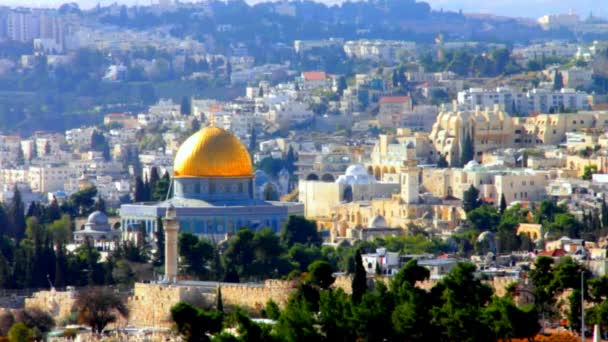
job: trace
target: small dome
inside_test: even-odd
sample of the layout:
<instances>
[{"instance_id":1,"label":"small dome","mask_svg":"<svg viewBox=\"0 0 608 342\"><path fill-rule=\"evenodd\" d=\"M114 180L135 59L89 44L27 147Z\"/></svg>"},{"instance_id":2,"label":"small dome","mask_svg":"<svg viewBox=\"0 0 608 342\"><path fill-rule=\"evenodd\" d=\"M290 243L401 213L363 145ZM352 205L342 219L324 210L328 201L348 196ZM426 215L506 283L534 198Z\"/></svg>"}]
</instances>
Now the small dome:
<instances>
[{"instance_id":1,"label":"small dome","mask_svg":"<svg viewBox=\"0 0 608 342\"><path fill-rule=\"evenodd\" d=\"M368 175L364 166L359 164L354 164L356 165L351 165L346 169L345 174L347 176L353 176Z\"/></svg>"},{"instance_id":2,"label":"small dome","mask_svg":"<svg viewBox=\"0 0 608 342\"><path fill-rule=\"evenodd\" d=\"M107 215L100 211L95 211L89 215L87 220L87 224L103 225L107 225L109 221Z\"/></svg>"},{"instance_id":3,"label":"small dome","mask_svg":"<svg viewBox=\"0 0 608 342\"><path fill-rule=\"evenodd\" d=\"M370 223L370 227L373 228L386 228L389 226L388 225L384 217L380 215L377 215L373 217Z\"/></svg>"},{"instance_id":4,"label":"small dome","mask_svg":"<svg viewBox=\"0 0 608 342\"><path fill-rule=\"evenodd\" d=\"M472 160L468 162L465 166L465 168L473 168L480 165L476 160Z\"/></svg>"}]
</instances>

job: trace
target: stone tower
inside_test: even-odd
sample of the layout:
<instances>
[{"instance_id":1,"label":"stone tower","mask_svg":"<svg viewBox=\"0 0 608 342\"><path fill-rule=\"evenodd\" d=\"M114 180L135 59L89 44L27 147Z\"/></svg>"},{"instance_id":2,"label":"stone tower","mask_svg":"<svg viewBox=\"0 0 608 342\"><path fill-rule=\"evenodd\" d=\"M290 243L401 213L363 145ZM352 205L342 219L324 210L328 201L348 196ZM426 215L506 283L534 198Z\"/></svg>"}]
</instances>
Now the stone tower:
<instances>
[{"instance_id":1,"label":"stone tower","mask_svg":"<svg viewBox=\"0 0 608 342\"><path fill-rule=\"evenodd\" d=\"M175 208L171 205L166 211L166 215L163 219L163 223L165 234L165 281L171 283L176 282L178 273L178 239L179 223L176 216Z\"/></svg>"},{"instance_id":2,"label":"stone tower","mask_svg":"<svg viewBox=\"0 0 608 342\"><path fill-rule=\"evenodd\" d=\"M400 171L399 178L400 178L401 196L402 201L407 204L415 204L419 202L419 169L417 166L417 161L413 160L405 160L403 166Z\"/></svg>"}]
</instances>

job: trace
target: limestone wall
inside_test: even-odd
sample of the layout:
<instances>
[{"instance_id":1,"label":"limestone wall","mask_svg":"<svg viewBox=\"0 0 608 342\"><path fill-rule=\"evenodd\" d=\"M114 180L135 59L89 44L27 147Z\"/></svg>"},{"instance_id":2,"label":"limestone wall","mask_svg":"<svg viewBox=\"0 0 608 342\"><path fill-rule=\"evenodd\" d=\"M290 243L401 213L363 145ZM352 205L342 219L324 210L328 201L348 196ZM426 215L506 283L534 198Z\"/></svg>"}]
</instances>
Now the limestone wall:
<instances>
[{"instance_id":1,"label":"limestone wall","mask_svg":"<svg viewBox=\"0 0 608 342\"><path fill-rule=\"evenodd\" d=\"M339 275L341 276L337 276L335 281L332 287L336 288L340 288L347 294L352 294L352 281L353 277L350 275Z\"/></svg>"},{"instance_id":2,"label":"limestone wall","mask_svg":"<svg viewBox=\"0 0 608 342\"><path fill-rule=\"evenodd\" d=\"M54 291L43 291L35 292L30 298L26 298L24 308L37 308L50 313L54 318L57 323L58 323L67 318L72 312L72 308L75 301L75 291Z\"/></svg>"},{"instance_id":3,"label":"limestone wall","mask_svg":"<svg viewBox=\"0 0 608 342\"><path fill-rule=\"evenodd\" d=\"M265 307L267 302L271 299L281 307L285 306L290 296L297 288L297 281L270 280L266 280L263 285L241 284L222 284L222 294L223 304L227 307L241 307L254 313L259 313Z\"/></svg>"},{"instance_id":4,"label":"limestone wall","mask_svg":"<svg viewBox=\"0 0 608 342\"><path fill-rule=\"evenodd\" d=\"M204 287L181 285L170 285L150 283L136 283L134 286L134 294L128 300L128 306L130 310L129 320L130 324L141 327L148 326L154 326L165 327L171 325L170 312L171 307L180 302L189 302L195 304L200 304L204 299L204 294L209 292L209 287Z\"/></svg>"}]
</instances>

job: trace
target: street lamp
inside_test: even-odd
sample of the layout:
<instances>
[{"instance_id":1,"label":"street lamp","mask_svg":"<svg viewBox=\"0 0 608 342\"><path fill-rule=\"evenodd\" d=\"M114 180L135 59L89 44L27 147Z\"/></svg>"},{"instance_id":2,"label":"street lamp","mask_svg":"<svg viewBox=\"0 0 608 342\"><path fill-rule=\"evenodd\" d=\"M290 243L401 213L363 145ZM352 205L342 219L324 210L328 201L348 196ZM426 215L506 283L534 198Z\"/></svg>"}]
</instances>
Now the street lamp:
<instances>
[{"instance_id":1,"label":"street lamp","mask_svg":"<svg viewBox=\"0 0 608 342\"><path fill-rule=\"evenodd\" d=\"M584 308L585 310L584 303L584 269L581 269L581 341L584 342L586 341L585 332L585 325Z\"/></svg>"}]
</instances>

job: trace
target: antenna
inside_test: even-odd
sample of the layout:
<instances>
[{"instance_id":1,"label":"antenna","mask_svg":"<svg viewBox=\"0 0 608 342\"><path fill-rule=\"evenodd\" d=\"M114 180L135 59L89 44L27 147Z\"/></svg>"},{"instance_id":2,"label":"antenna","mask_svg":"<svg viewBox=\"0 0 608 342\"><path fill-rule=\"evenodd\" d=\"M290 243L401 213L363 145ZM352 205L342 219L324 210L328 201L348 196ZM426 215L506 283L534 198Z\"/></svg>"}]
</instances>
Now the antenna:
<instances>
[{"instance_id":1,"label":"antenna","mask_svg":"<svg viewBox=\"0 0 608 342\"><path fill-rule=\"evenodd\" d=\"M173 182L174 182L173 178L170 178L170 183L166 194L165 201L169 199L169 196L171 192L171 190L173 186Z\"/></svg>"}]
</instances>

